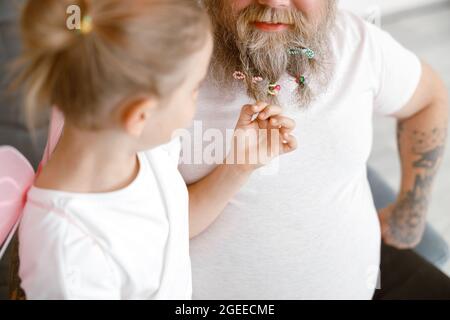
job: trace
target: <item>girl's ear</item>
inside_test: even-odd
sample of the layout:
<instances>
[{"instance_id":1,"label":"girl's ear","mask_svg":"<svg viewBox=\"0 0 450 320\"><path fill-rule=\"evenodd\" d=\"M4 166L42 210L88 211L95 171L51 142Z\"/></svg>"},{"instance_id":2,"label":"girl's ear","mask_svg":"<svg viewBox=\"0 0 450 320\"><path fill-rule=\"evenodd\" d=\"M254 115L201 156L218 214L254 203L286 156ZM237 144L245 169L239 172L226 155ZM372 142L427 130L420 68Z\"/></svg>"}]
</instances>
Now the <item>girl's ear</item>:
<instances>
[{"instance_id":1,"label":"girl's ear","mask_svg":"<svg viewBox=\"0 0 450 320\"><path fill-rule=\"evenodd\" d=\"M121 119L121 125L127 134L137 138L141 137L149 119L156 108L158 103L158 100L154 98L146 98L137 100L124 106L122 110Z\"/></svg>"}]
</instances>

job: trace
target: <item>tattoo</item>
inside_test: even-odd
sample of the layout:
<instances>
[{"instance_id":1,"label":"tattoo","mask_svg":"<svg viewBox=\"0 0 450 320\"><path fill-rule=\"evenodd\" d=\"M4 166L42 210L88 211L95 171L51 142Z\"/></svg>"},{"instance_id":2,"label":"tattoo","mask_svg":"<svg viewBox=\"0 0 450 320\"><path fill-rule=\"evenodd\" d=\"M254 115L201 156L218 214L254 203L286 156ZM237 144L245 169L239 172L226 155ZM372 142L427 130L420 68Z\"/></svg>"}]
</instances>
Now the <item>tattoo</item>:
<instances>
[{"instance_id":1,"label":"tattoo","mask_svg":"<svg viewBox=\"0 0 450 320\"><path fill-rule=\"evenodd\" d=\"M433 171L441 158L443 154L445 139L445 135L444 130L440 130L436 128L431 131L431 133L427 135L423 132L414 131L414 153L421 157L416 161L412 164L416 168L420 168L429 169Z\"/></svg>"},{"instance_id":2,"label":"tattoo","mask_svg":"<svg viewBox=\"0 0 450 320\"><path fill-rule=\"evenodd\" d=\"M389 222L391 234L397 240L406 245L414 245L424 230L425 222L425 213L428 207L429 199L429 192L433 176L428 175L424 178L417 174L413 189L407 192L405 196L400 200L391 216Z\"/></svg>"},{"instance_id":3,"label":"tattoo","mask_svg":"<svg viewBox=\"0 0 450 320\"><path fill-rule=\"evenodd\" d=\"M406 192L406 195L400 200L392 214L389 222L391 235L398 241L406 245L413 245L418 241L425 227L425 216L429 203L432 184L444 152L444 148L447 132L447 128L435 128L430 132L425 132L417 130L413 132L413 141L412 152L419 158L413 164L413 168L417 171L412 189ZM401 143L404 130L404 125L399 123L397 131L399 150L402 151L402 147Z\"/></svg>"}]
</instances>

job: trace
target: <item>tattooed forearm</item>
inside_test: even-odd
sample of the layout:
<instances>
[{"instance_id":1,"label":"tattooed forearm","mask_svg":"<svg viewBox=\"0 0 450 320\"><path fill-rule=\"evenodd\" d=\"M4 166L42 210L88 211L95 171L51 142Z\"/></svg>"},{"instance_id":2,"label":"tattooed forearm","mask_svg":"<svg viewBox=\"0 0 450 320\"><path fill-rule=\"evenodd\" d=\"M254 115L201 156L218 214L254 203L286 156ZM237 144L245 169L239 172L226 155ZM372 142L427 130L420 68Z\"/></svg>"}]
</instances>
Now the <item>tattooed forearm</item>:
<instances>
[{"instance_id":1,"label":"tattooed forearm","mask_svg":"<svg viewBox=\"0 0 450 320\"><path fill-rule=\"evenodd\" d=\"M418 131L414 131L414 143L413 150L414 154L418 155L419 159L412 164L416 168L421 168L428 169L434 172L443 154L446 134L446 129L434 128L431 133L420 132Z\"/></svg>"},{"instance_id":2,"label":"tattooed forearm","mask_svg":"<svg viewBox=\"0 0 450 320\"><path fill-rule=\"evenodd\" d=\"M413 186L403 192L390 218L389 224L392 236L397 240L407 245L412 245L417 242L425 227L425 214L428 208L431 192L432 185L440 163L443 156L447 132L447 128L444 126L440 128L435 128L430 131L424 131L416 130L411 133L406 132L403 124L399 123L397 131L397 135L400 153L411 153L413 157L411 166L414 174L414 181ZM403 141L411 141L406 150Z\"/></svg>"}]
</instances>

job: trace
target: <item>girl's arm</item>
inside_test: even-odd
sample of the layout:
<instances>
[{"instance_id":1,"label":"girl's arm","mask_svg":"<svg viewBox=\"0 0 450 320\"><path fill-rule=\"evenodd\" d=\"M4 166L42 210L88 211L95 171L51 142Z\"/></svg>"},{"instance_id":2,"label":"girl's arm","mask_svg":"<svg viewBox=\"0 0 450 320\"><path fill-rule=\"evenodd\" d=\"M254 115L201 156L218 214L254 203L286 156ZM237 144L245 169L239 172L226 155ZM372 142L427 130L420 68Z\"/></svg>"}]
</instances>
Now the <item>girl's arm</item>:
<instances>
[{"instance_id":1,"label":"girl's arm","mask_svg":"<svg viewBox=\"0 0 450 320\"><path fill-rule=\"evenodd\" d=\"M201 180L189 186L190 238L197 236L211 225L223 210L229 201L240 189L247 181L253 171L250 169L246 169L236 165L230 165L224 164L219 166L210 174Z\"/></svg>"},{"instance_id":2,"label":"girl's arm","mask_svg":"<svg viewBox=\"0 0 450 320\"><path fill-rule=\"evenodd\" d=\"M255 105L247 105L243 107L234 135L232 151L228 156L224 164L220 165L207 176L195 183L189 186L190 236L192 238L198 235L208 228L217 218L231 199L247 181L253 172L275 157L295 150L297 146L296 139L290 134L295 127L294 121L280 115L282 110L277 106L270 106L264 103L259 103ZM260 153L261 148L265 149L267 156L261 160ZM236 159L245 159L247 163L241 163ZM243 137L251 138L248 141L241 139ZM255 158L253 152L259 153ZM238 143L244 140L248 143ZM255 113L259 116L255 120ZM255 160L250 163L249 159Z\"/></svg>"}]
</instances>

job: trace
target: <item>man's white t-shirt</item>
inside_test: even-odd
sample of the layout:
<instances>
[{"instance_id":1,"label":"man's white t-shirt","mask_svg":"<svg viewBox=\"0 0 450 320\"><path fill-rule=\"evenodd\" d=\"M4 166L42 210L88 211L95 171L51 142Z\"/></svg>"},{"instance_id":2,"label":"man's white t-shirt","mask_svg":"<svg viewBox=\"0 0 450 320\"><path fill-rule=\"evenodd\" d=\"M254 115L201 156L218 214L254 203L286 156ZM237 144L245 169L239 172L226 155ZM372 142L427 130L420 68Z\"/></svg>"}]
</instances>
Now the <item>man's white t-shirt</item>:
<instances>
[{"instance_id":1,"label":"man's white t-shirt","mask_svg":"<svg viewBox=\"0 0 450 320\"><path fill-rule=\"evenodd\" d=\"M421 63L416 56L404 48L388 34L347 12L339 12L332 40L332 47L335 63L332 81L327 90L308 108L302 109L296 104L294 92L297 83L286 76L280 82L282 89L278 98L286 114L297 122L295 133L299 143L297 151L280 158L277 162L255 172L248 182L232 200L214 224L205 232L191 242L191 256L193 268L193 299L372 299L380 262L380 227L366 173L368 157L371 151L373 134L372 121L373 114L391 115L402 108L410 99L418 85L421 74ZM252 102L243 90L236 92L223 91L209 84L202 89L196 121L201 119L203 130L214 128L223 131L234 128L242 105ZM195 182L209 173L216 166L207 164L193 165L181 164L180 169L187 183ZM198 156L210 142L195 143L194 154Z\"/></svg>"},{"instance_id":2,"label":"man's white t-shirt","mask_svg":"<svg viewBox=\"0 0 450 320\"><path fill-rule=\"evenodd\" d=\"M189 254L188 211L188 196L186 186L177 168L180 149L180 144L179 140L139 154L140 171L135 180L127 187L115 192L95 194L80 194L46 190L32 187L28 194L28 199L19 233L20 243L20 276L27 299L190 299L192 292L191 272Z\"/></svg>"}]
</instances>

